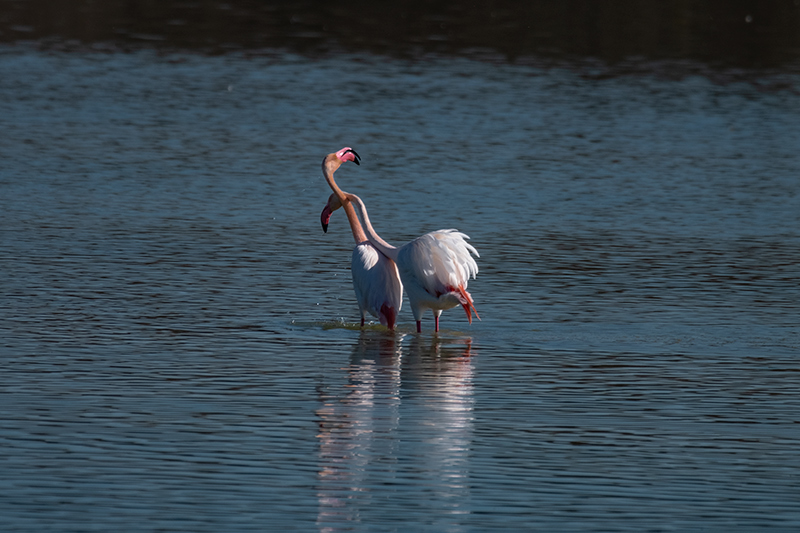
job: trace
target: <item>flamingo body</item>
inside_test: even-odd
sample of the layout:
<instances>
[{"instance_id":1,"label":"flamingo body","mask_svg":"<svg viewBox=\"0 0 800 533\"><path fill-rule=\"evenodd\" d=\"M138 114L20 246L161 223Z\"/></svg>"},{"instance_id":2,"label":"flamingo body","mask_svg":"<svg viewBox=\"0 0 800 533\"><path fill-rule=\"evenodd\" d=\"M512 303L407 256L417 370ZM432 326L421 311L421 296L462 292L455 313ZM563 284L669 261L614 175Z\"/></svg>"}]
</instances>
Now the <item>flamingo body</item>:
<instances>
[{"instance_id":1,"label":"flamingo body","mask_svg":"<svg viewBox=\"0 0 800 533\"><path fill-rule=\"evenodd\" d=\"M361 314L361 325L365 324L366 312L379 319L382 324L390 329L394 328L399 310L401 309L403 288L395 263L382 254L368 242L361 242L353 248L351 268L354 290Z\"/></svg>"},{"instance_id":2,"label":"flamingo body","mask_svg":"<svg viewBox=\"0 0 800 533\"><path fill-rule=\"evenodd\" d=\"M434 231L421 236L397 249L397 265L408 295L415 320L419 322L426 308L432 309L437 322L441 311L461 305L465 308L470 324L472 319L471 311L475 311L471 296L466 292L469 278L477 276L478 266L471 253L479 257L477 250L467 242L468 236L454 229Z\"/></svg>"}]
</instances>

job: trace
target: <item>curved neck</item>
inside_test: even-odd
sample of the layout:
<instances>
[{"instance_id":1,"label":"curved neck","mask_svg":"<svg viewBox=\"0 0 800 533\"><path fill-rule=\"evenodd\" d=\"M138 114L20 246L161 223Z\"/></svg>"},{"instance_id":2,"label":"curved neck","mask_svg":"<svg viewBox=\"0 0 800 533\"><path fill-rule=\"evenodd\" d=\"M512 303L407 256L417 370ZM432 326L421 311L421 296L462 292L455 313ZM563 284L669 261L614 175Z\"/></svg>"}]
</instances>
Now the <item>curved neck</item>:
<instances>
[{"instance_id":1,"label":"curved neck","mask_svg":"<svg viewBox=\"0 0 800 533\"><path fill-rule=\"evenodd\" d=\"M363 223L367 238L373 246L386 256L394 261L397 260L398 249L385 241L376 233L370 222L366 208L361 199L354 194L348 193L343 193L348 201L343 205L348 206L355 203Z\"/></svg>"},{"instance_id":2,"label":"curved neck","mask_svg":"<svg viewBox=\"0 0 800 533\"><path fill-rule=\"evenodd\" d=\"M367 236L366 236L352 203L348 201L343 206L346 215L350 224L354 238L357 244L359 244L368 240Z\"/></svg>"},{"instance_id":3,"label":"curved neck","mask_svg":"<svg viewBox=\"0 0 800 533\"><path fill-rule=\"evenodd\" d=\"M333 174L338 169L342 162L334 153L327 155L323 161L322 168L325 179L339 200L349 221L354 238L357 244L368 240L362 228L355 210L350 202L346 198L346 193L339 188L334 179Z\"/></svg>"},{"instance_id":4,"label":"curved neck","mask_svg":"<svg viewBox=\"0 0 800 533\"><path fill-rule=\"evenodd\" d=\"M333 176L334 172L341 166L342 162L333 152L325 157L322 163L322 169L326 181L343 206L347 203L344 191L341 190L336 183Z\"/></svg>"}]
</instances>

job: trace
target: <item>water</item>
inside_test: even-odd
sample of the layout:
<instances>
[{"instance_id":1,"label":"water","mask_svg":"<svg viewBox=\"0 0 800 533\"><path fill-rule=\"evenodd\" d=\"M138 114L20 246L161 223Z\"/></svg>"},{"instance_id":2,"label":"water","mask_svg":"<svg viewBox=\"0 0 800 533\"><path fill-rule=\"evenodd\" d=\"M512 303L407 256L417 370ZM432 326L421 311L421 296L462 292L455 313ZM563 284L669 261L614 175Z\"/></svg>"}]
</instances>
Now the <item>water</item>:
<instances>
[{"instance_id":1,"label":"water","mask_svg":"<svg viewBox=\"0 0 800 533\"><path fill-rule=\"evenodd\" d=\"M800 102L794 78L727 83L705 76L665 79L656 71L606 79L577 68L549 68L438 57L413 62L363 54L309 58L282 52L226 55L57 53L7 45L0 54L0 352L2 359L0 418L0 524L5 531L445 531L797 530L800 526L800 403L798 399L800 268ZM348 272L352 237L340 212L323 235L318 218L329 194L318 167L323 156L348 144L361 153L363 166L346 165L336 174L340 185L364 198L379 233L396 245L432 229L455 227L470 235L481 254L479 277L469 286L482 320L469 325L458 309L443 313L441 334L433 334L430 314L418 336L407 304L396 335L374 325L361 330Z\"/></svg>"},{"instance_id":2,"label":"water","mask_svg":"<svg viewBox=\"0 0 800 533\"><path fill-rule=\"evenodd\" d=\"M242 51L257 54L266 49L290 50L307 54L323 54L337 51L366 52L406 58L428 53L470 55L488 53L506 60L540 63L587 61L614 72L638 70L640 58L669 62L669 76L702 70L709 65L732 68L725 75L751 77L740 69L798 72L800 53L800 2L793 0L706 0L698 3L679 0L617 0L613 2L574 0L569 3L549 1L523 3L507 0L468 4L452 0L428 0L424 2L371 3L360 0L340 0L334 4L323 0L282 0L278 2L161 0L158 4L144 0L71 0L69 7L51 0L0 0L0 43L29 42L44 50L82 50L127 51L151 48L163 52L189 49L214 54Z\"/></svg>"}]
</instances>

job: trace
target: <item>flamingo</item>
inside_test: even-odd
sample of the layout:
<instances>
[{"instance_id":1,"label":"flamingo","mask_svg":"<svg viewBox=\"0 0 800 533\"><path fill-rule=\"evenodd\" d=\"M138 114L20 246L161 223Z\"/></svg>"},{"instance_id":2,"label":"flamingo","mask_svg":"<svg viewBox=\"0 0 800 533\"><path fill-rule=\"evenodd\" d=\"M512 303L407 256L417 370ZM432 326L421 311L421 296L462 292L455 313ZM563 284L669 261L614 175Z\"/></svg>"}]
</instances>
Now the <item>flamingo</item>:
<instances>
[{"instance_id":1,"label":"flamingo","mask_svg":"<svg viewBox=\"0 0 800 533\"><path fill-rule=\"evenodd\" d=\"M435 321L435 331L439 332L439 318L442 311L461 305L464 309L471 325L473 312L480 319L471 296L466 290L469 278L475 278L478 271L477 263L471 254L479 257L477 250L467 242L468 236L454 229L438 230L425 234L398 248L385 241L377 234L372 226L364 203L358 196L342 191L334 181L332 172L325 171L325 176L337 199L347 209L351 202L356 205L368 240L377 250L395 263L408 296L417 327L417 332L421 332L421 319L426 309L431 308ZM349 148L344 148L332 156L338 159L357 161L358 156Z\"/></svg>"},{"instance_id":2,"label":"flamingo","mask_svg":"<svg viewBox=\"0 0 800 533\"><path fill-rule=\"evenodd\" d=\"M322 231L327 232L328 223L333 212L344 206L356 244L352 252L351 269L354 289L361 314L361 326L364 327L367 312L379 319L382 325L394 330L398 313L402 305L403 288L395 263L377 250L367 239L355 211L349 202L342 204L335 192L330 196L327 204L321 214ZM344 161L352 161L358 165L360 159L357 153L347 146L338 152L330 154L323 159L323 172L329 181L333 183L333 173Z\"/></svg>"}]
</instances>

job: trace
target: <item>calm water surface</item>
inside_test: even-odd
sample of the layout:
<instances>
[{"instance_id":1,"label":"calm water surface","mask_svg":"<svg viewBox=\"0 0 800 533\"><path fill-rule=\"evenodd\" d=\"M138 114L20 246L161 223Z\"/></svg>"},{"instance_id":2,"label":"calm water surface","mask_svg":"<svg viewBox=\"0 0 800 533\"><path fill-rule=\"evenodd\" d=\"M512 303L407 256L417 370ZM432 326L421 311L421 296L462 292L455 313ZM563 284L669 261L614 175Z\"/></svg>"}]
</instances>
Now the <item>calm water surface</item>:
<instances>
[{"instance_id":1,"label":"calm water surface","mask_svg":"<svg viewBox=\"0 0 800 533\"><path fill-rule=\"evenodd\" d=\"M591 73L435 57L413 63L365 55L311 59L279 53L257 57L136 54L46 53L10 46L0 49L0 391L0 527L6 531L523 531L800 530L800 179L800 97L791 78L776 91L760 83L718 84L700 76L671 81L647 74L598 80ZM349 271L352 236L341 212L323 235L318 218L329 194L318 167L323 156L348 144L363 156L362 166L346 165L336 174L341 186L364 197L380 234L398 245L430 229L455 227L470 235L481 254L479 277L469 285L482 320L469 325L459 310L444 312L440 335L433 334L430 314L419 336L406 306L396 335L376 325L359 331Z\"/></svg>"}]
</instances>

